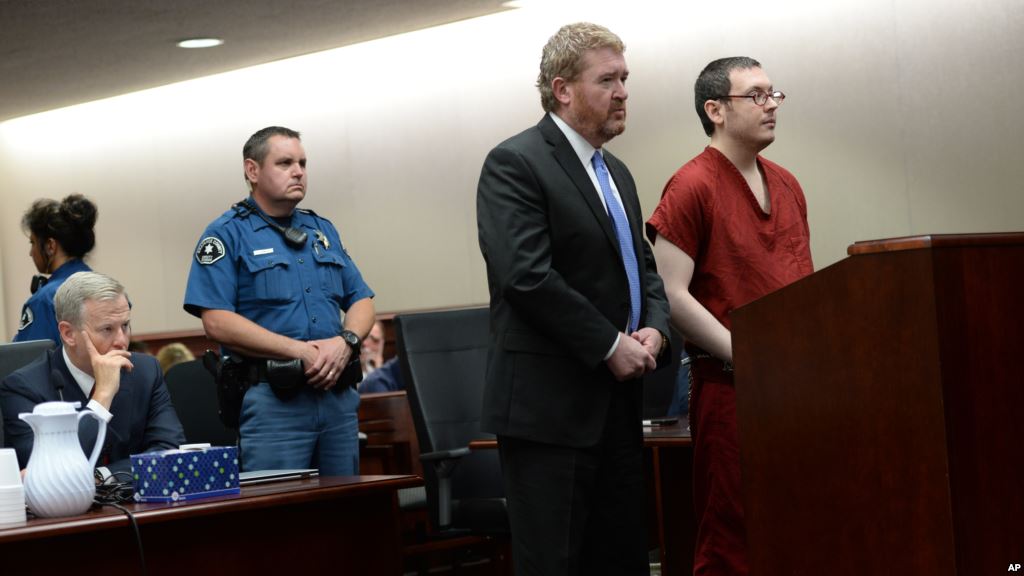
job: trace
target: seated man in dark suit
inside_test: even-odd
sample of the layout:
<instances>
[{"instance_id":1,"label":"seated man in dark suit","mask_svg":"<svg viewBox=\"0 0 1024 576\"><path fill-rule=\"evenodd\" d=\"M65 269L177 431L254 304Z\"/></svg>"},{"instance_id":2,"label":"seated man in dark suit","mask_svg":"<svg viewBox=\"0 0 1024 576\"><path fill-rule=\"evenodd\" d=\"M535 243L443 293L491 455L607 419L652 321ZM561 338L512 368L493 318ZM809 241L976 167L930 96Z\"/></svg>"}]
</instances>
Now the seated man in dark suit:
<instances>
[{"instance_id":1,"label":"seated man in dark suit","mask_svg":"<svg viewBox=\"0 0 1024 576\"><path fill-rule=\"evenodd\" d=\"M19 413L32 411L36 404L51 401L77 402L98 414L109 423L100 461L105 464L100 470L103 474L130 471L130 454L176 448L185 441L183 429L172 405L159 364L153 356L132 353L127 350L130 337L130 304L122 285L110 277L92 272L79 272L69 277L55 294L54 301L58 329L63 346L11 374L0 383L0 404L2 408L6 446L15 448L21 468L27 467L34 440L33 433L28 424L18 418ZM95 419L82 421L79 434L85 453L92 452L98 429Z\"/></svg>"},{"instance_id":2,"label":"seated man in dark suit","mask_svg":"<svg viewBox=\"0 0 1024 576\"><path fill-rule=\"evenodd\" d=\"M399 360L397 356L386 361L379 367L365 376L358 386L358 392L361 394L391 392L400 391L406 388L402 374Z\"/></svg>"},{"instance_id":3,"label":"seated man in dark suit","mask_svg":"<svg viewBox=\"0 0 1024 576\"><path fill-rule=\"evenodd\" d=\"M360 352L360 360L363 370L363 379L358 385L357 389L360 394L391 392L405 390L405 385L397 356L385 361L383 359L385 331L382 323L377 320L364 340Z\"/></svg>"}]
</instances>

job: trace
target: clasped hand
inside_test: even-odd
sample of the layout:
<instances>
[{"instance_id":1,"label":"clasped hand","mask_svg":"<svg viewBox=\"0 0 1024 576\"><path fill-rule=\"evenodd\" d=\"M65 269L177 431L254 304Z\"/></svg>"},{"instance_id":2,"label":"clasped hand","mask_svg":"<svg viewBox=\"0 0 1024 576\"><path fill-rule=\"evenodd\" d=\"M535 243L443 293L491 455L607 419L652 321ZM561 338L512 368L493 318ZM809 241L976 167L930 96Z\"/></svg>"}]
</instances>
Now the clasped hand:
<instances>
[{"instance_id":1,"label":"clasped hand","mask_svg":"<svg viewBox=\"0 0 1024 576\"><path fill-rule=\"evenodd\" d=\"M614 377L619 381L625 381L635 379L640 377L656 368L656 357L660 354L662 345L662 335L655 328L645 327L627 336L624 332L620 334L619 342L611 357L606 362Z\"/></svg>"},{"instance_id":2,"label":"clasped hand","mask_svg":"<svg viewBox=\"0 0 1024 576\"><path fill-rule=\"evenodd\" d=\"M308 383L318 389L329 390L336 384L344 368L348 363L352 353L352 348L338 335L332 338L312 341L307 342L307 354L302 358Z\"/></svg>"}]
</instances>

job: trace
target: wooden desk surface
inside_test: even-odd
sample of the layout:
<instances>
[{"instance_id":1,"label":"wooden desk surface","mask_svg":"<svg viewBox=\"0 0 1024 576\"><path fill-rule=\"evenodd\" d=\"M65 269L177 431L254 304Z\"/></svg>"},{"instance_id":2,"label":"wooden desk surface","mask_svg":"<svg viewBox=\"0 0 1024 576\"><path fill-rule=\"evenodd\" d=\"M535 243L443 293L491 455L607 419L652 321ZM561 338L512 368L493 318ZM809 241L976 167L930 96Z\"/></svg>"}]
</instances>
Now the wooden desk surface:
<instances>
[{"instance_id":1,"label":"wooden desk surface","mask_svg":"<svg viewBox=\"0 0 1024 576\"><path fill-rule=\"evenodd\" d=\"M649 448L662 447L677 448L692 447L692 440L689 428L688 417L682 416L674 423L667 425L644 427L644 446Z\"/></svg>"},{"instance_id":2,"label":"wooden desk surface","mask_svg":"<svg viewBox=\"0 0 1024 576\"><path fill-rule=\"evenodd\" d=\"M644 446L648 448L668 447L673 448L683 448L692 446L692 439L690 435L688 417L682 416L674 423L666 425L643 427L644 441ZM497 449L497 440L493 438L470 441L469 448L474 450L491 449Z\"/></svg>"},{"instance_id":3,"label":"wooden desk surface","mask_svg":"<svg viewBox=\"0 0 1024 576\"><path fill-rule=\"evenodd\" d=\"M316 574L329 567L352 568L354 573L401 574L396 490L423 484L418 476L398 476L317 477L244 486L240 494L176 503L125 504L139 524L149 574L180 574L186 566L203 573L202 566L217 566L220 574L250 574L311 569ZM0 530L0 555L9 569L21 568L27 574L91 572L102 567L103 574L136 574L139 570L138 554L127 515L111 507L95 507L83 515L63 518L32 518L23 526Z\"/></svg>"}]
</instances>

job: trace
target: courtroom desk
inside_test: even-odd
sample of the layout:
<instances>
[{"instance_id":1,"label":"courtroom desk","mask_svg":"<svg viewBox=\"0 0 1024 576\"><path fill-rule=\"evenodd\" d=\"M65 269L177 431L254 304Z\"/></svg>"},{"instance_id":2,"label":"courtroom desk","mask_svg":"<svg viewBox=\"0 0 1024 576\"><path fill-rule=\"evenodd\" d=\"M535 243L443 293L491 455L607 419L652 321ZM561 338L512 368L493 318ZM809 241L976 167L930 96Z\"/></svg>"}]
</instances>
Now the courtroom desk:
<instances>
[{"instance_id":1,"label":"courtroom desk","mask_svg":"<svg viewBox=\"0 0 1024 576\"><path fill-rule=\"evenodd\" d=\"M645 465L648 482L648 496L652 501L648 508L652 514L661 557L661 576L688 576L692 574L696 532L693 498L692 440L688 428L688 419L684 416L674 423L666 426L644 427Z\"/></svg>"},{"instance_id":2,"label":"courtroom desk","mask_svg":"<svg viewBox=\"0 0 1024 576\"><path fill-rule=\"evenodd\" d=\"M359 430L367 435L367 442L360 447L360 473L365 475L370 474L406 474L423 476L418 440L406 392L362 393L358 412Z\"/></svg>"},{"instance_id":3,"label":"courtroom desk","mask_svg":"<svg viewBox=\"0 0 1024 576\"><path fill-rule=\"evenodd\" d=\"M688 419L684 416L674 423L666 426L644 427L645 469L648 488L648 506L656 535L661 557L661 575L666 576L692 575L696 532L693 498L692 441L688 427ZM496 439L483 439L470 442L470 449L495 449L498 445Z\"/></svg>"},{"instance_id":4,"label":"courtroom desk","mask_svg":"<svg viewBox=\"0 0 1024 576\"><path fill-rule=\"evenodd\" d=\"M168 504L125 504L138 522L149 575L211 574L248 576L277 573L356 575L402 575L396 490L420 485L422 480L414 476L358 476L313 478L242 486L241 494ZM127 515L106 505L79 516L52 519L31 518L25 526L0 530L0 563L4 574L84 574L123 575L140 573L138 550Z\"/></svg>"}]
</instances>

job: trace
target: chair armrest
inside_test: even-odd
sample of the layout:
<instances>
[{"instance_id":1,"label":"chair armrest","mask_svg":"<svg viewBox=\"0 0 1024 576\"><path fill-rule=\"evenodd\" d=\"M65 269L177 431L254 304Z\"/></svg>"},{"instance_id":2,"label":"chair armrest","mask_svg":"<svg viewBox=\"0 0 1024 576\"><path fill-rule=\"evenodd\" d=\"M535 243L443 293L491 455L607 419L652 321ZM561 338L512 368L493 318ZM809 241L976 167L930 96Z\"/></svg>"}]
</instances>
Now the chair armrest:
<instances>
[{"instance_id":1,"label":"chair armrest","mask_svg":"<svg viewBox=\"0 0 1024 576\"><path fill-rule=\"evenodd\" d=\"M438 517L439 528L443 530L448 528L451 524L452 503L451 498L451 476L462 457L471 453L468 447L457 448L458 449L436 451L420 454L421 462L432 464L437 477Z\"/></svg>"},{"instance_id":2,"label":"chair armrest","mask_svg":"<svg viewBox=\"0 0 1024 576\"><path fill-rule=\"evenodd\" d=\"M420 460L423 462L432 462L440 460L456 460L470 453L470 449L466 447L449 450L443 450L420 454Z\"/></svg>"}]
</instances>

